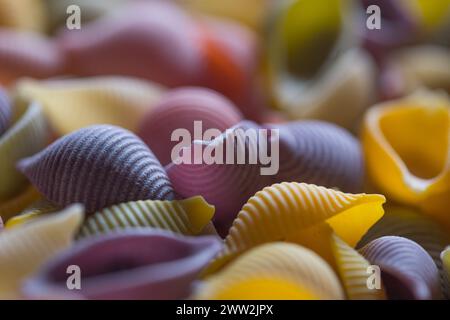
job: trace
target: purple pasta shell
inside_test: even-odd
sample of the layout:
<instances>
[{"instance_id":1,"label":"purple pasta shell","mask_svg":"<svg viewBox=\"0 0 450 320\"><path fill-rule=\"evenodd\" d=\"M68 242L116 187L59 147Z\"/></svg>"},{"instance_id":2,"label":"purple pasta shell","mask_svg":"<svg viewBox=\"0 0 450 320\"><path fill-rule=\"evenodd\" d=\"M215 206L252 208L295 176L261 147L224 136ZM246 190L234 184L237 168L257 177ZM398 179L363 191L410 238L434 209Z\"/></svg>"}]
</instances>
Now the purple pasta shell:
<instances>
[{"instance_id":1,"label":"purple pasta shell","mask_svg":"<svg viewBox=\"0 0 450 320\"><path fill-rule=\"evenodd\" d=\"M0 28L0 78L4 81L9 82L23 76L39 78L44 78L56 75L62 72L64 68L64 58L57 45L50 39L38 33L32 32L19 31L9 28Z\"/></svg>"},{"instance_id":2,"label":"purple pasta shell","mask_svg":"<svg viewBox=\"0 0 450 320\"><path fill-rule=\"evenodd\" d=\"M193 19L177 6L171 3L163 1L139 2L130 3L117 14L106 15L87 24L78 32L64 30L57 40L67 57L68 68L71 72L81 75L94 75L109 74L130 75L151 80L169 86L178 86L188 84L196 84L200 83L199 72L203 64L200 50L198 46L197 33Z\"/></svg>"},{"instance_id":3,"label":"purple pasta shell","mask_svg":"<svg viewBox=\"0 0 450 320\"><path fill-rule=\"evenodd\" d=\"M216 129L221 132L233 126L243 119L243 117L239 110L227 98L215 91L204 88L187 87L173 90L160 100L158 104L143 120L138 134L151 149L164 166L171 162L171 154L172 148L178 143L171 140L171 136L176 129L184 129L188 130L192 138L194 138L194 121L201 121L202 129L202 134L205 130L212 129Z\"/></svg>"},{"instance_id":4,"label":"purple pasta shell","mask_svg":"<svg viewBox=\"0 0 450 320\"><path fill-rule=\"evenodd\" d=\"M0 136L7 130L10 124L12 116L12 113L10 101L5 91L1 88L0 89Z\"/></svg>"},{"instance_id":5,"label":"purple pasta shell","mask_svg":"<svg viewBox=\"0 0 450 320\"><path fill-rule=\"evenodd\" d=\"M272 184L282 182L302 182L338 188L346 192L354 192L361 191L363 179L363 158L359 143L353 136L345 130L335 125L318 121L300 121L284 124L261 126L249 121L243 121L229 130L245 129L279 129L279 171L272 175L261 175L261 168L265 167L257 154L257 163L233 164L194 164L185 163L168 165L166 169L177 194L183 197L190 197L196 195L201 195L217 208L213 221L220 235L225 236L238 212L250 197L263 188ZM259 139L248 140L244 149L248 156L249 151L258 148ZM212 145L208 142L203 142L204 145ZM272 141L270 137L266 142Z\"/></svg>"},{"instance_id":6,"label":"purple pasta shell","mask_svg":"<svg viewBox=\"0 0 450 320\"><path fill-rule=\"evenodd\" d=\"M436 299L441 298L440 280L438 269L429 254L419 245L413 241L402 237L392 236L385 236L374 240L359 250L360 252L371 264L379 266L381 270L381 274L388 298L393 299L410 299L419 300Z\"/></svg>"},{"instance_id":7,"label":"purple pasta shell","mask_svg":"<svg viewBox=\"0 0 450 320\"><path fill-rule=\"evenodd\" d=\"M75 202L84 204L87 212L91 213L104 207L123 202L148 199L155 200L170 200L174 197L172 188L164 169L148 147L134 134L122 128L109 125L94 125L77 131L62 137L45 149L31 157L19 161L18 167L38 189L42 193L50 200L62 207Z\"/></svg>"},{"instance_id":8,"label":"purple pasta shell","mask_svg":"<svg viewBox=\"0 0 450 320\"><path fill-rule=\"evenodd\" d=\"M237 164L237 160L232 164L226 164L226 148L223 155L223 164L208 164L203 161L205 159L197 159L195 152L195 145L201 145L202 149L206 146L211 146L216 143L225 147L230 138L227 133L221 134L223 135L210 142L204 142L196 141L192 144L191 153L191 163L182 163L178 164L172 163L166 166L166 170L177 194L183 197L190 197L193 195L201 195L205 198L207 202L215 206L216 210L213 220L218 233L222 236L226 235L231 224L244 203L257 191L261 189L265 186L271 184L271 177L260 175L260 170L261 166L259 162L251 164L247 161L243 164ZM247 156L251 150L255 150L258 143L258 139L249 139L245 145L235 145L235 156L239 152L244 152ZM228 130L229 133L235 133L239 130L256 129L260 128L257 124L249 121L243 121ZM195 160L201 160L196 164Z\"/></svg>"},{"instance_id":9,"label":"purple pasta shell","mask_svg":"<svg viewBox=\"0 0 450 320\"><path fill-rule=\"evenodd\" d=\"M346 130L336 125L321 121L305 120L276 125L269 125L268 128L278 128L280 132L280 169L273 182L296 181L319 185L331 188L337 188L345 192L361 192L364 177L363 157L359 141Z\"/></svg>"},{"instance_id":10,"label":"purple pasta shell","mask_svg":"<svg viewBox=\"0 0 450 320\"><path fill-rule=\"evenodd\" d=\"M221 249L221 242L215 236L187 237L178 236L165 231L144 229L130 229L117 234L97 237L93 240L79 242L75 246L52 259L33 277L27 280L23 287L23 294L26 298L43 299L71 299L75 298L88 299L178 299L187 297L190 291L192 283L200 272ZM69 266L78 266L80 271L81 290L69 290L66 283L68 276L66 272Z\"/></svg>"}]
</instances>

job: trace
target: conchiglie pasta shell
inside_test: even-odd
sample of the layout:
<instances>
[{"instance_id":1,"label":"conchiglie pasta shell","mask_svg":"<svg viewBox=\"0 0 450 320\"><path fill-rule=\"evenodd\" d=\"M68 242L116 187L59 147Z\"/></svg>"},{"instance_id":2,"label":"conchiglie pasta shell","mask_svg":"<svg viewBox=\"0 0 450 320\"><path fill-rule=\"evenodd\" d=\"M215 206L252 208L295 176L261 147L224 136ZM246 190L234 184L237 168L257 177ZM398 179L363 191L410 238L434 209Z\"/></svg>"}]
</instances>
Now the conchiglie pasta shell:
<instances>
[{"instance_id":1,"label":"conchiglie pasta shell","mask_svg":"<svg viewBox=\"0 0 450 320\"><path fill-rule=\"evenodd\" d=\"M221 242L215 237L210 236L198 237L185 237L161 230L141 229L129 229L121 234L111 234L84 241L79 241L71 248L52 258L33 276L24 283L22 292L27 299L93 299L108 300L127 299L148 300L181 299L189 295L192 283L197 277L199 272L221 248ZM80 270L90 276L82 278L82 287L78 290L71 290L66 283L66 270L69 265L79 266Z\"/></svg>"},{"instance_id":2,"label":"conchiglie pasta shell","mask_svg":"<svg viewBox=\"0 0 450 320\"><path fill-rule=\"evenodd\" d=\"M34 272L49 258L58 252L70 246L75 233L83 219L83 208L79 205L74 205L56 214L49 217L42 218L32 224L26 225L20 228L5 230L0 233L0 296L3 298L12 299L21 297L18 292L22 280Z\"/></svg>"},{"instance_id":3,"label":"conchiglie pasta shell","mask_svg":"<svg viewBox=\"0 0 450 320\"><path fill-rule=\"evenodd\" d=\"M58 134L64 135L81 128L95 124L111 124L135 131L145 113L151 110L153 106L159 98L163 90L161 86L142 80L124 77L104 77L38 81L30 79L20 81L16 87L16 96L20 99L39 101L52 126Z\"/></svg>"},{"instance_id":4,"label":"conchiglie pasta shell","mask_svg":"<svg viewBox=\"0 0 450 320\"><path fill-rule=\"evenodd\" d=\"M170 182L163 168L151 151L139 138L129 131L116 126L106 125L97 125L81 129L59 139L45 149L31 157L23 159L18 163L19 167L47 199L58 205L63 206L76 202L84 204L87 213L91 214L100 209L123 202L139 200L171 200L174 196Z\"/></svg>"},{"instance_id":5,"label":"conchiglie pasta shell","mask_svg":"<svg viewBox=\"0 0 450 320\"><path fill-rule=\"evenodd\" d=\"M412 208L395 206L390 205L385 208L385 214L364 236L359 243L357 247L361 247L378 238L384 236L398 236L410 239L424 248L434 261L441 275L441 285L444 295L449 296L449 288L446 284L442 261L440 256L441 252L450 241L450 236L443 230L441 226L424 214Z\"/></svg>"},{"instance_id":6,"label":"conchiglie pasta shell","mask_svg":"<svg viewBox=\"0 0 450 320\"><path fill-rule=\"evenodd\" d=\"M420 207L446 225L450 227L450 217L448 213L450 202L450 106L448 98L430 93L418 93L403 99L385 103L371 108L366 115L362 137L368 171L374 183L386 195L399 202Z\"/></svg>"},{"instance_id":7,"label":"conchiglie pasta shell","mask_svg":"<svg viewBox=\"0 0 450 320\"><path fill-rule=\"evenodd\" d=\"M237 255L259 244L280 240L286 240L299 234L302 230L320 223L326 221L332 226L336 233L353 247L366 232L383 214L382 204L386 200L383 196L375 194L352 194L340 192L335 190L309 184L292 182L288 183L275 184L260 191L248 200L234 221L228 235L225 239L225 248L218 257L211 265L208 271L213 271Z\"/></svg>"},{"instance_id":8,"label":"conchiglie pasta shell","mask_svg":"<svg viewBox=\"0 0 450 320\"><path fill-rule=\"evenodd\" d=\"M172 136L175 130L187 130L190 134L192 140L197 139L195 131L195 121L202 129L200 140L203 138L203 133L210 129L216 129L222 132L235 125L244 118L232 102L217 92L205 88L189 87L171 90L163 96L152 111L148 112L140 124L138 134L142 139L152 150L163 165L165 165L171 162L171 152L178 142L172 140Z\"/></svg>"},{"instance_id":9,"label":"conchiglie pasta shell","mask_svg":"<svg viewBox=\"0 0 450 320\"><path fill-rule=\"evenodd\" d=\"M48 134L47 125L40 105L36 103L32 103L28 105L16 105L15 121L5 133L0 138L0 203L20 192L26 185L26 179L16 168L16 162L22 158L32 155L40 150L46 145L48 138Z\"/></svg>"},{"instance_id":10,"label":"conchiglie pasta shell","mask_svg":"<svg viewBox=\"0 0 450 320\"><path fill-rule=\"evenodd\" d=\"M196 299L320 299L344 299L344 293L337 277L331 267L319 256L311 250L295 244L273 242L256 247L242 255L220 272L206 279L199 286L195 295Z\"/></svg>"},{"instance_id":11,"label":"conchiglie pasta shell","mask_svg":"<svg viewBox=\"0 0 450 320\"><path fill-rule=\"evenodd\" d=\"M415 299L419 300L428 299L437 299L442 297L438 270L434 262L425 250L415 242L405 238L393 236L385 236L374 240L359 250L362 255L372 264L379 266L385 287L387 295L389 299Z\"/></svg>"},{"instance_id":12,"label":"conchiglie pasta shell","mask_svg":"<svg viewBox=\"0 0 450 320\"><path fill-rule=\"evenodd\" d=\"M200 196L183 200L163 201L152 200L129 202L116 205L102 210L89 217L84 223L79 234L79 238L122 230L126 228L135 227L143 227L163 229L186 235L198 235L211 220L214 213L214 207L210 205Z\"/></svg>"}]
</instances>

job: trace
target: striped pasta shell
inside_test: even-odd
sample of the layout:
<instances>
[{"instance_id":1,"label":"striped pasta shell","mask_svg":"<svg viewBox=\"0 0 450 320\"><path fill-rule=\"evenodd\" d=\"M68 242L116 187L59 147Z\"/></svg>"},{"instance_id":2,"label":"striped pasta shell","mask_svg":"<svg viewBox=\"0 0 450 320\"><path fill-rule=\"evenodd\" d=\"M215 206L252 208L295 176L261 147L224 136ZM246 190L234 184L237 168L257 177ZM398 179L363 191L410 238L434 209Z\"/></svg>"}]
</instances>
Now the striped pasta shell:
<instances>
[{"instance_id":1,"label":"striped pasta shell","mask_svg":"<svg viewBox=\"0 0 450 320\"><path fill-rule=\"evenodd\" d=\"M173 162L166 169L177 193L184 197L194 196L198 194L203 196L217 208L214 222L220 234L225 236L233 220L241 208L252 195L264 187L275 183L287 181L298 181L330 187L336 187L350 192L361 190L363 177L363 167L361 150L357 140L344 130L334 125L316 121L301 121L278 125L269 125L261 127L251 121L242 121L212 141L194 142L191 148L195 150L190 163L184 162L180 164ZM197 159L195 152L196 144L201 145L205 148L217 147L226 151L228 142L233 142L234 135L238 137L237 141L243 141L235 146L235 154L245 154L249 161L252 154L255 161L232 165L227 162L227 154L223 153L223 164L212 163L208 164L205 159ZM263 141L273 150L270 166L263 164L261 152ZM270 130L267 137L258 137L259 129ZM264 168L273 168L273 172L263 173ZM278 130L279 141L275 133L274 130Z\"/></svg>"},{"instance_id":2,"label":"striped pasta shell","mask_svg":"<svg viewBox=\"0 0 450 320\"><path fill-rule=\"evenodd\" d=\"M250 250L238 258L217 274L207 278L199 286L193 296L198 299L248 299L336 299L344 299L344 294L340 282L332 269L322 258L312 251L296 244L274 242L261 245Z\"/></svg>"},{"instance_id":3,"label":"striped pasta shell","mask_svg":"<svg viewBox=\"0 0 450 320\"><path fill-rule=\"evenodd\" d=\"M192 139L199 139L195 135L194 128L195 122L201 126L201 138L203 141L203 133L209 129L215 129L221 132L233 126L243 119L243 117L239 110L226 98L220 94L208 89L191 87L189 88L181 88L170 91L163 97L159 101L153 110L147 114L141 123L138 134L142 139L152 150L163 165L165 165L171 162L171 152L178 142L171 140L174 130L181 130L189 132Z\"/></svg>"},{"instance_id":4,"label":"striped pasta shell","mask_svg":"<svg viewBox=\"0 0 450 320\"><path fill-rule=\"evenodd\" d=\"M374 240L359 250L360 252L371 264L378 265L381 271L381 275L385 286L387 295L389 299L409 299L420 300L441 298L441 290L438 270L432 259L424 249L416 243L408 239L394 236L385 236Z\"/></svg>"},{"instance_id":5,"label":"striped pasta shell","mask_svg":"<svg viewBox=\"0 0 450 320\"><path fill-rule=\"evenodd\" d=\"M12 120L12 113L11 104L9 99L5 91L0 87L0 136L6 131L10 124Z\"/></svg>"},{"instance_id":6,"label":"striped pasta shell","mask_svg":"<svg viewBox=\"0 0 450 320\"><path fill-rule=\"evenodd\" d=\"M194 141L191 145L191 149L181 149L180 163L174 162L166 166L166 170L177 194L183 197L189 197L197 195L203 196L207 202L215 206L216 212L213 221L220 235L225 236L234 219L242 206L255 192L272 183L269 175L261 175L261 167L260 158L257 151L258 145L262 140L257 136L250 134L245 134L250 130L260 128L255 123L248 121L243 121L229 129L220 136L211 141ZM223 150L222 156L217 156L222 163L208 162L208 158L203 155L213 154L206 151L215 149ZM227 145L234 142L233 147L232 164L227 161ZM244 161L238 163L238 155L245 155L245 159L249 160L253 157L255 161ZM196 153L196 147L202 150L201 154Z\"/></svg>"},{"instance_id":7,"label":"striped pasta shell","mask_svg":"<svg viewBox=\"0 0 450 320\"><path fill-rule=\"evenodd\" d=\"M45 147L48 139L48 131L47 124L40 106L36 103L32 103L28 105L17 105L15 112L15 120L6 132L0 136L0 202L16 195L22 191L26 185L26 179L16 168L16 162L20 159L32 155Z\"/></svg>"},{"instance_id":8,"label":"striped pasta shell","mask_svg":"<svg viewBox=\"0 0 450 320\"><path fill-rule=\"evenodd\" d=\"M290 237L289 241L304 246L320 255L333 268L340 279L348 299L353 300L376 300L385 299L384 287L369 289L368 283L371 273L369 269L370 263L360 254L336 235L327 223L321 223L299 231L294 237Z\"/></svg>"},{"instance_id":9,"label":"striped pasta shell","mask_svg":"<svg viewBox=\"0 0 450 320\"><path fill-rule=\"evenodd\" d=\"M84 223L79 233L78 238L84 238L89 236L117 231L132 227L139 227L163 229L186 235L196 235L200 234L211 220L214 214L214 207L210 205L200 196L182 200L165 201L151 200L122 203L102 210L89 217Z\"/></svg>"},{"instance_id":10,"label":"striped pasta shell","mask_svg":"<svg viewBox=\"0 0 450 320\"><path fill-rule=\"evenodd\" d=\"M365 116L362 138L368 172L375 185L385 194L393 200L405 204L419 207L450 228L450 217L448 213L450 201L450 102L447 96L425 91L420 92L399 100L391 101L371 108Z\"/></svg>"},{"instance_id":11,"label":"striped pasta shell","mask_svg":"<svg viewBox=\"0 0 450 320\"><path fill-rule=\"evenodd\" d=\"M209 272L221 267L225 263L241 253L259 244L281 240L287 240L291 237L295 238L302 230L320 223L326 221L330 224L337 234L353 247L373 224L383 216L382 204L386 201L382 195L372 194L349 194L309 184L292 182L288 183L275 184L256 193L243 207L234 221L228 235L225 239L225 248L209 268Z\"/></svg>"},{"instance_id":12,"label":"striped pasta shell","mask_svg":"<svg viewBox=\"0 0 450 320\"><path fill-rule=\"evenodd\" d=\"M186 237L160 230L140 229L130 229L125 232L117 234L111 234L84 241L77 242L73 247L50 260L37 274L28 280L23 287L23 293L26 298L67 299L156 299L180 299L189 295L192 281L196 278L199 272L220 249L222 243L215 237L210 236L196 237ZM77 265L83 273L90 276L84 277L80 290L70 290L66 284L66 268L71 265Z\"/></svg>"},{"instance_id":13,"label":"striped pasta shell","mask_svg":"<svg viewBox=\"0 0 450 320\"><path fill-rule=\"evenodd\" d=\"M16 84L15 95L20 100L30 100L39 101L54 130L60 135L64 135L84 127L96 124L107 124L116 125L132 131L136 130L140 121L146 112L150 111L162 93L163 88L158 85L142 80L131 78L115 76L106 76L75 79L64 79L39 81L30 79L21 80Z\"/></svg>"},{"instance_id":14,"label":"striped pasta shell","mask_svg":"<svg viewBox=\"0 0 450 320\"><path fill-rule=\"evenodd\" d=\"M90 213L108 206L128 201L141 200L169 200L173 198L173 190L164 170L147 146L137 137L127 130L109 125L97 125L81 129L59 139L38 154L20 161L18 167L47 199L61 206L76 202L84 203L86 212Z\"/></svg>"},{"instance_id":15,"label":"striped pasta shell","mask_svg":"<svg viewBox=\"0 0 450 320\"><path fill-rule=\"evenodd\" d=\"M449 297L449 287L447 287L445 279L445 274L440 256L442 251L450 241L450 236L434 221L422 213L414 209L405 207L393 206L392 205L385 208L385 215L375 224L368 231L359 242L357 247L362 247L372 241L383 236L398 236L410 239L424 248L434 261L441 275L441 285L444 295Z\"/></svg>"},{"instance_id":16,"label":"striped pasta shell","mask_svg":"<svg viewBox=\"0 0 450 320\"><path fill-rule=\"evenodd\" d=\"M351 247L341 239L335 235L333 235L332 243L337 265L344 287L346 290L348 298L352 300L378 300L385 299L385 294L384 287L370 289L368 286L368 281L371 274L369 269L370 265L369 261L364 258L360 253Z\"/></svg>"},{"instance_id":17,"label":"striped pasta shell","mask_svg":"<svg viewBox=\"0 0 450 320\"><path fill-rule=\"evenodd\" d=\"M20 77L27 76L37 78L45 78L59 74L64 71L64 58L59 49L52 40L47 38L41 34L29 32L21 32L16 30L4 29L0 29L0 84L10 84Z\"/></svg>"},{"instance_id":18,"label":"striped pasta shell","mask_svg":"<svg viewBox=\"0 0 450 320\"><path fill-rule=\"evenodd\" d=\"M20 297L19 289L22 281L38 269L45 261L58 252L70 246L75 233L82 221L83 217L83 208L79 205L74 205L54 215L38 219L36 222L25 226L0 232L0 296L4 299L16 299Z\"/></svg>"},{"instance_id":19,"label":"striped pasta shell","mask_svg":"<svg viewBox=\"0 0 450 320\"><path fill-rule=\"evenodd\" d=\"M344 129L330 123L318 121L296 121L283 124L267 126L267 127L280 129L280 168L273 182L296 181L315 184L327 187L334 187L346 192L361 192L364 177L363 162L363 154L358 140Z\"/></svg>"}]
</instances>

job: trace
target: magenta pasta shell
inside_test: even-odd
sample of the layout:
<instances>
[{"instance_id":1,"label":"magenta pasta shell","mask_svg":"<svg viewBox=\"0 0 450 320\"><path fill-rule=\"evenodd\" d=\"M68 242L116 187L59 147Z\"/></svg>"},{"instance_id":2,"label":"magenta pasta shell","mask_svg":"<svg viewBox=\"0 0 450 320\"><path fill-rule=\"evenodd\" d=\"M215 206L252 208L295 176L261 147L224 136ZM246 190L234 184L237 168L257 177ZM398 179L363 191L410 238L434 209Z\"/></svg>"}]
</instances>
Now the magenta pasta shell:
<instances>
[{"instance_id":1,"label":"magenta pasta shell","mask_svg":"<svg viewBox=\"0 0 450 320\"><path fill-rule=\"evenodd\" d=\"M243 117L239 110L225 97L215 91L203 88L180 88L169 92L166 96L162 98L158 104L143 120L138 134L151 149L163 165L165 165L171 162L171 152L173 147L179 142L171 141L171 134L177 129L186 129L194 139L194 121L201 121L202 133L208 129L216 129L221 132L233 126L243 119Z\"/></svg>"},{"instance_id":2,"label":"magenta pasta shell","mask_svg":"<svg viewBox=\"0 0 450 320\"><path fill-rule=\"evenodd\" d=\"M83 203L88 214L107 206L128 201L149 199L154 200L169 200L174 198L172 188L164 169L148 147L136 136L127 130L112 125L95 125L78 130L59 139L45 149L31 157L19 161L18 167L28 178L48 199L61 206L76 202Z\"/></svg>"},{"instance_id":3,"label":"magenta pasta shell","mask_svg":"<svg viewBox=\"0 0 450 320\"><path fill-rule=\"evenodd\" d=\"M59 73L63 70L64 64L64 59L62 54L56 45L52 41L37 33L16 31L8 29L0 29L0 82L8 83L22 76L28 76L38 78L50 77Z\"/></svg>"},{"instance_id":4,"label":"magenta pasta shell","mask_svg":"<svg viewBox=\"0 0 450 320\"><path fill-rule=\"evenodd\" d=\"M175 86L199 83L198 79L202 64L197 38L197 32L191 18L173 4L160 1L153 1L146 3L139 3L129 4L118 13L109 14L83 26L81 30L74 32L69 30L62 33L57 40L68 58L68 67L72 73L83 75L129 75L149 79L168 86Z\"/></svg>"},{"instance_id":5,"label":"magenta pasta shell","mask_svg":"<svg viewBox=\"0 0 450 320\"><path fill-rule=\"evenodd\" d=\"M235 165L229 164L183 163L179 164L171 163L166 169L176 192L183 197L190 197L196 195L201 195L217 209L213 221L220 235L225 236L232 222L241 208L250 197L263 188L272 184L285 181L310 183L330 187L336 187L346 192L361 192L363 177L363 164L362 155L358 141L345 130L334 125L318 121L301 121L283 124L260 126L252 122L244 121L229 129L233 132L239 129L279 129L279 171L271 175L262 175L261 170L264 166L257 155L257 161L253 164L248 163ZM257 138L249 141L240 151L248 155L250 150L255 150L260 142ZM213 142L203 142L203 146L218 143L226 146L227 134L225 133ZM269 137L267 143L273 143L273 139Z\"/></svg>"},{"instance_id":6,"label":"magenta pasta shell","mask_svg":"<svg viewBox=\"0 0 450 320\"><path fill-rule=\"evenodd\" d=\"M345 192L361 192L364 176L363 157L360 145L357 139L344 129L336 125L321 121L311 121L306 120L267 126L280 129L280 169L273 182L297 181L324 186L330 188L337 188Z\"/></svg>"},{"instance_id":7,"label":"magenta pasta shell","mask_svg":"<svg viewBox=\"0 0 450 320\"><path fill-rule=\"evenodd\" d=\"M438 269L430 256L423 248L413 241L402 237L392 236L385 236L374 240L359 250L360 252L372 265L380 266L381 274L388 298L393 299L405 299L424 300L441 298L441 293L439 275Z\"/></svg>"},{"instance_id":8,"label":"magenta pasta shell","mask_svg":"<svg viewBox=\"0 0 450 320\"><path fill-rule=\"evenodd\" d=\"M177 236L172 233L154 230L134 229L117 234L98 237L91 241L81 241L73 247L50 261L33 277L27 280L23 287L23 293L26 298L67 299L79 298L90 299L177 299L186 297L190 292L191 284L198 274L219 251L222 247L220 242L215 236L187 237ZM68 275L66 271L69 266L78 266L81 273L81 290L69 290L66 283Z\"/></svg>"},{"instance_id":9,"label":"magenta pasta shell","mask_svg":"<svg viewBox=\"0 0 450 320\"><path fill-rule=\"evenodd\" d=\"M270 184L272 178L266 175L261 175L260 171L261 166L258 160L254 163L246 162L242 164L237 164L237 159L232 163L226 164L226 145L232 135L239 132L238 130L256 129L260 128L257 124L249 121L243 121L226 131L219 137L210 142L195 141L191 146L190 163L184 162L177 164L173 162L166 167L166 170L177 194L183 197L189 197L193 195L201 195L205 198L207 202L215 206L216 210L213 220L219 234L225 236L234 219L244 203L257 191ZM209 164L202 159L198 159L195 153L196 144L204 151L207 146L213 146L217 145L222 146L225 150L223 154L223 164ZM234 149L236 156L237 152L248 154L254 151L258 143L258 138L250 137L246 144L235 144Z\"/></svg>"},{"instance_id":10,"label":"magenta pasta shell","mask_svg":"<svg viewBox=\"0 0 450 320\"><path fill-rule=\"evenodd\" d=\"M7 130L11 122L12 112L11 108L10 101L5 91L0 87L0 136Z\"/></svg>"}]
</instances>

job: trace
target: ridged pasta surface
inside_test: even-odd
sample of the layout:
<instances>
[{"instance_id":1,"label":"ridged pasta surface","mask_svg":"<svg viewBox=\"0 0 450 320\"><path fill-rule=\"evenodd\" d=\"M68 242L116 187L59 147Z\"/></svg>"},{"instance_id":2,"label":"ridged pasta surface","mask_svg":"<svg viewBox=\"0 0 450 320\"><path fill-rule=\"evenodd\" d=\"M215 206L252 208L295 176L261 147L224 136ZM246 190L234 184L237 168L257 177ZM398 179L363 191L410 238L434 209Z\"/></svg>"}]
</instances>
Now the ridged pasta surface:
<instances>
[{"instance_id":1,"label":"ridged pasta surface","mask_svg":"<svg viewBox=\"0 0 450 320\"><path fill-rule=\"evenodd\" d=\"M89 236L118 231L132 227L152 228L163 229L186 235L196 235L200 233L211 219L214 213L214 207L210 206L202 197L195 197L183 200L164 201L152 200L129 202L115 205L97 212L88 218L84 223L77 238L83 238Z\"/></svg>"},{"instance_id":2,"label":"ridged pasta surface","mask_svg":"<svg viewBox=\"0 0 450 320\"><path fill-rule=\"evenodd\" d=\"M362 236L383 214L382 204L385 200L384 196L373 194L350 194L309 184L292 182L277 184L265 188L254 195L243 207L234 221L229 233L225 240L225 249L212 264L211 269L213 270L240 253L256 245L272 241L287 240L291 237L295 238L301 230L326 221L332 226L336 233L352 246L356 244Z\"/></svg>"},{"instance_id":3,"label":"ridged pasta surface","mask_svg":"<svg viewBox=\"0 0 450 320\"><path fill-rule=\"evenodd\" d=\"M420 246L416 243L408 239L394 236L385 236L374 240L359 250L362 255L372 264L380 266L383 280L388 298L393 299L416 299L420 300L433 299L438 299L442 297L440 283L439 272L434 262L427 252Z\"/></svg>"},{"instance_id":4,"label":"ridged pasta surface","mask_svg":"<svg viewBox=\"0 0 450 320\"><path fill-rule=\"evenodd\" d=\"M21 170L37 188L51 201L58 205L65 205L75 202L79 202L84 204L88 213L111 205L134 200L170 200L174 197L171 185L162 166L145 144L131 132L118 127L107 125L97 125L81 129L61 138L36 155L20 161L19 166Z\"/></svg>"},{"instance_id":5,"label":"ridged pasta surface","mask_svg":"<svg viewBox=\"0 0 450 320\"><path fill-rule=\"evenodd\" d=\"M328 264L314 252L296 244L274 242L269 244L265 244L248 251L218 273L204 280L203 284L199 286L196 298L201 299L228 299L277 298L289 296L289 293L274 285L277 281L285 281L299 287L298 298L303 294L303 298L314 297L320 299L344 299L344 294L337 276ZM257 279L261 282L259 290L264 292L255 292L251 285L246 292L239 290L239 283L244 283L250 279ZM301 289L308 290L300 294Z\"/></svg>"}]
</instances>

